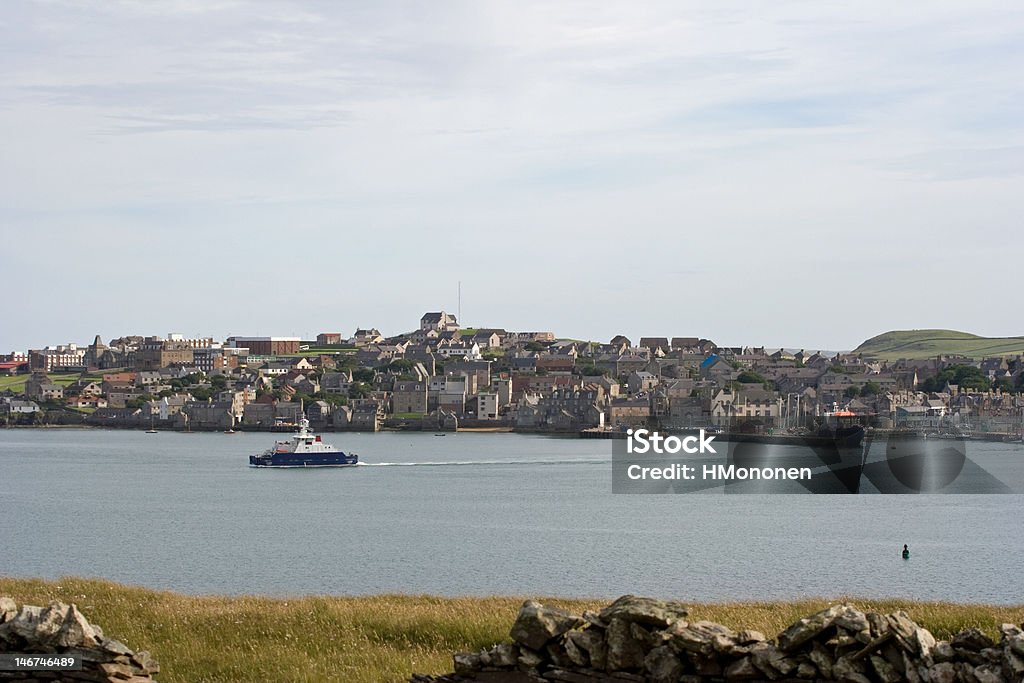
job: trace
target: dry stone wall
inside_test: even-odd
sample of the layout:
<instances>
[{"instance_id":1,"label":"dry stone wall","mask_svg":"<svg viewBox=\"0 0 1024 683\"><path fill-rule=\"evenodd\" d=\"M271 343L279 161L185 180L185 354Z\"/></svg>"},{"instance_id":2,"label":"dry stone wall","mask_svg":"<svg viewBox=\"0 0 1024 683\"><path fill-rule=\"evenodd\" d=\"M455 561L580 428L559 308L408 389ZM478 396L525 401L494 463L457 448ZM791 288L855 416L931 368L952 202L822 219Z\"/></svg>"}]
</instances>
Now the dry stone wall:
<instances>
[{"instance_id":1,"label":"dry stone wall","mask_svg":"<svg viewBox=\"0 0 1024 683\"><path fill-rule=\"evenodd\" d=\"M690 620L687 608L681 604L625 595L601 611L576 615L531 601L525 602L511 630L511 641L480 652L455 654L453 674L439 677L414 675L411 683L450 683L470 681L481 683L682 683L770 681L836 681L847 683L995 683L1024 681L1024 632L1020 626L1003 624L998 643L977 629L966 629L947 641L940 641L901 611L890 614L865 613L848 604L834 606L799 620L772 639L755 630L734 631L718 623Z\"/></svg>"},{"instance_id":2,"label":"dry stone wall","mask_svg":"<svg viewBox=\"0 0 1024 683\"><path fill-rule=\"evenodd\" d=\"M88 622L75 605L53 602L47 607L23 605L19 608L14 600L0 596L0 653L9 653L33 655L77 656L82 662L82 670L68 671L0 671L0 682L16 681L27 683L64 681L70 683L153 683L153 675L159 672L159 665L146 651L134 652L118 641L105 637L101 628Z\"/></svg>"}]
</instances>

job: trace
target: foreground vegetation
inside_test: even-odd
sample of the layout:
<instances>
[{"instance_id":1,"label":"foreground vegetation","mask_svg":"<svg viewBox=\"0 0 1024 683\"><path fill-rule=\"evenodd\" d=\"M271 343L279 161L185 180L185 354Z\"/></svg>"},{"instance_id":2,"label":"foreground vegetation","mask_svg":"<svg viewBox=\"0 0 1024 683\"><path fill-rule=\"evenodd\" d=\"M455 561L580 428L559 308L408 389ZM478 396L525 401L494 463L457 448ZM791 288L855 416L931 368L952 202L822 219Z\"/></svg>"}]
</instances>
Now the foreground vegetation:
<instances>
[{"instance_id":1,"label":"foreground vegetation","mask_svg":"<svg viewBox=\"0 0 1024 683\"><path fill-rule=\"evenodd\" d=\"M961 355L978 360L987 357L1016 355L1024 352L1024 337L987 338L968 333L950 330L931 329L918 330L890 331L867 340L855 349L853 353L880 360L894 361L902 358L911 359L921 359L934 357L938 355Z\"/></svg>"},{"instance_id":2,"label":"foreground vegetation","mask_svg":"<svg viewBox=\"0 0 1024 683\"><path fill-rule=\"evenodd\" d=\"M451 653L481 649L506 639L523 597L451 598L423 596L315 597L291 598L191 596L149 590L91 579L63 578L57 581L0 578L0 594L14 598L20 604L46 604L53 599L77 604L90 621L102 626L106 634L137 650L149 650L161 662L162 672L157 678L164 683L258 681L324 682L329 681L374 682L407 680L411 673L439 673L451 670ZM903 609L938 637L947 637L964 628L976 626L996 638L999 623L1024 621L1024 606L999 606L851 599L860 609L887 612ZM735 629L752 628L773 636L794 621L837 601L813 600L790 602L764 602L690 605L692 617L719 622ZM541 600L579 612L585 609L600 609L611 600Z\"/></svg>"}]
</instances>

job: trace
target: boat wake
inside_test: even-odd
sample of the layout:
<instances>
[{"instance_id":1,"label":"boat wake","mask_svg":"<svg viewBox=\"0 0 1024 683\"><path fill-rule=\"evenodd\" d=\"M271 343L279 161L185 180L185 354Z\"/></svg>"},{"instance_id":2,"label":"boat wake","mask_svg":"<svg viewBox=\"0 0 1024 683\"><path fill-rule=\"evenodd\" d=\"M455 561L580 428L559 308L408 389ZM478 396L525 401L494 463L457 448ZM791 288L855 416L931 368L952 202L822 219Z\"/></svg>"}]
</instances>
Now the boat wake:
<instances>
[{"instance_id":1,"label":"boat wake","mask_svg":"<svg viewBox=\"0 0 1024 683\"><path fill-rule=\"evenodd\" d=\"M360 461L357 466L364 467L408 467L415 466L438 467L461 466L524 466L547 465L578 465L609 464L611 459L590 459L586 460L568 459L552 459L548 460L500 460L448 461L414 462L370 462Z\"/></svg>"}]
</instances>

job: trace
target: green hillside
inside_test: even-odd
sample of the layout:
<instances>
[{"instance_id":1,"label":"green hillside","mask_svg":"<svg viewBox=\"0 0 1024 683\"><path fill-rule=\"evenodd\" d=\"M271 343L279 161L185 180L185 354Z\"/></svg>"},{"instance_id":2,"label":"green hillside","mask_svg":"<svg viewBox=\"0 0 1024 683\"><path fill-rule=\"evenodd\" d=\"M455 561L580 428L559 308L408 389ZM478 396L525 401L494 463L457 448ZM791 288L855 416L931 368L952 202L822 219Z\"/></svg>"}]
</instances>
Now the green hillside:
<instances>
[{"instance_id":1,"label":"green hillside","mask_svg":"<svg viewBox=\"0 0 1024 683\"><path fill-rule=\"evenodd\" d=\"M908 330L887 332L871 338L861 344L853 351L868 357L886 360L929 358L939 355L961 355L977 359L985 357L1013 355L1024 353L1024 337L1006 337L992 338L951 330L932 329L930 330Z\"/></svg>"}]
</instances>

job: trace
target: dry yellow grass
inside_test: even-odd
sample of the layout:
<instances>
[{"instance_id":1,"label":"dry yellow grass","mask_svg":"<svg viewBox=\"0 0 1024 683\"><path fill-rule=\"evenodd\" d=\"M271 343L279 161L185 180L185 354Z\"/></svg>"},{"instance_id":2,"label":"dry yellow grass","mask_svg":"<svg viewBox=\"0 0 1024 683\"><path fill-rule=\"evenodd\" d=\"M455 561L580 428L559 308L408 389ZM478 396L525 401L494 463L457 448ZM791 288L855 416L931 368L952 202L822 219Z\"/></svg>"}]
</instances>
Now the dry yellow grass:
<instances>
[{"instance_id":1,"label":"dry yellow grass","mask_svg":"<svg viewBox=\"0 0 1024 683\"><path fill-rule=\"evenodd\" d=\"M102 626L107 635L121 640L133 648L150 650L164 669L157 678L164 683L204 683L245 681L378 683L406 681L411 673L439 673L451 670L452 652L481 649L506 639L523 597L447 598L428 596L309 597L293 598L190 596L121 585L110 582L67 577L56 581L0 578L0 594L14 598L20 604L46 604L52 600L76 603L91 621ZM861 609L888 612L901 609L941 638L973 625L995 636L1000 622L1024 622L1024 605L1008 607L903 601L849 599ZM841 600L806 600L795 602L691 604L691 617L720 622L734 629L753 628L772 636L801 617ZM604 606L608 601L537 598L579 612Z\"/></svg>"}]
</instances>

